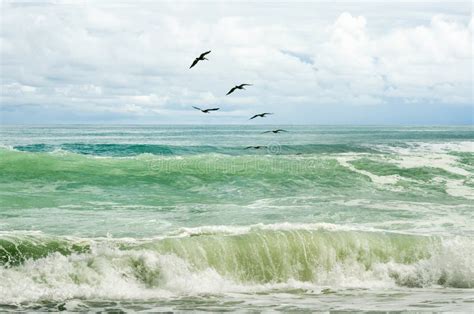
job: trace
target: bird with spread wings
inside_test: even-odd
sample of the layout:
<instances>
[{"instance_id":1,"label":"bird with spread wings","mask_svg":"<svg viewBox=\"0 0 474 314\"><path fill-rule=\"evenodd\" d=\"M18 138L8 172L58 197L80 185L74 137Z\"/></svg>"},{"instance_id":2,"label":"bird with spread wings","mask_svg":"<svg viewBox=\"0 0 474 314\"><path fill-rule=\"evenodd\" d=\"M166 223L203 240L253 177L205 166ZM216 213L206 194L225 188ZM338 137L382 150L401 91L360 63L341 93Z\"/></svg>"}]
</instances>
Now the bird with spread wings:
<instances>
[{"instance_id":1,"label":"bird with spread wings","mask_svg":"<svg viewBox=\"0 0 474 314\"><path fill-rule=\"evenodd\" d=\"M228 95L232 93L237 89L246 89L243 87L248 86L252 86L252 84L249 84L245 83L243 84L237 85L232 88L226 95Z\"/></svg>"},{"instance_id":2,"label":"bird with spread wings","mask_svg":"<svg viewBox=\"0 0 474 314\"><path fill-rule=\"evenodd\" d=\"M202 53L199 57L195 58L195 59L190 67L191 68L195 66L199 61L208 60L205 56L211 52L212 51L209 51Z\"/></svg>"},{"instance_id":3,"label":"bird with spread wings","mask_svg":"<svg viewBox=\"0 0 474 314\"><path fill-rule=\"evenodd\" d=\"M263 132L262 133L262 134L271 133L278 134L276 133L284 132L288 132L287 130L281 129L277 129L275 130L271 130Z\"/></svg>"},{"instance_id":4,"label":"bird with spread wings","mask_svg":"<svg viewBox=\"0 0 474 314\"><path fill-rule=\"evenodd\" d=\"M193 108L199 110L204 113L210 113L210 111L216 111L220 109L221 108L214 108L202 109L198 107L193 106Z\"/></svg>"},{"instance_id":5,"label":"bird with spread wings","mask_svg":"<svg viewBox=\"0 0 474 314\"><path fill-rule=\"evenodd\" d=\"M249 120L251 120L258 117L264 118L266 115L271 115L274 113L270 113L264 112L266 113L257 114L251 117Z\"/></svg>"}]
</instances>

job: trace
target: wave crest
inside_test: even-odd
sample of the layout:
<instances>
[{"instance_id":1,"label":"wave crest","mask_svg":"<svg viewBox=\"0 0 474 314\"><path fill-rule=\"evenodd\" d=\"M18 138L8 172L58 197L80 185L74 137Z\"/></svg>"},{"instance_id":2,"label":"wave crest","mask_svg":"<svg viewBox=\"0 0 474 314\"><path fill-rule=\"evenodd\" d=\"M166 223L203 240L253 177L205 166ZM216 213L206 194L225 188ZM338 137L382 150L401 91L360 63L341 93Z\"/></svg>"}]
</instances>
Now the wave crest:
<instances>
[{"instance_id":1,"label":"wave crest","mask_svg":"<svg viewBox=\"0 0 474 314\"><path fill-rule=\"evenodd\" d=\"M42 254L29 254L30 258L13 263L5 263L0 268L0 301L7 303L38 300L46 296L55 300L93 297L131 299L140 297L151 298L209 293L264 291L271 289L303 288L328 286L335 287L392 287L396 285L410 287L425 287L439 285L462 288L474 288L473 243L471 239L461 238L448 239L399 234L350 230L338 230L334 228L284 228L263 226L233 233L216 231L212 233L202 232L156 239L41 239L22 236L10 237L10 246L5 246L6 237L2 237L2 252L31 247L24 243L43 242L37 250L44 250ZM87 243L80 251L64 250L78 243ZM50 249L58 244L58 249Z\"/></svg>"}]
</instances>

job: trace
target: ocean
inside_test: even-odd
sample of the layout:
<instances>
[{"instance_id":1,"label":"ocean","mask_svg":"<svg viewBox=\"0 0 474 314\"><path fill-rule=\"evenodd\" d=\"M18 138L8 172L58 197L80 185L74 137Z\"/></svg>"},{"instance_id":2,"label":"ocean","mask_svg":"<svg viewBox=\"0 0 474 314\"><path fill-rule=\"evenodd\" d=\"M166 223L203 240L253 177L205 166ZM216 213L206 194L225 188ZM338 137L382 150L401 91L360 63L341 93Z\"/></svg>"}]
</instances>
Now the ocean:
<instances>
[{"instance_id":1,"label":"ocean","mask_svg":"<svg viewBox=\"0 0 474 314\"><path fill-rule=\"evenodd\" d=\"M473 311L474 300L474 128L470 126L381 127L377 126L263 126L235 125L207 126L71 125L46 125L42 126L1 126L0 134L0 311L39 311L58 310L81 311L183 311L187 310L238 311L339 311ZM261 134L276 128L287 129L287 133ZM257 150L246 146L263 146Z\"/></svg>"}]
</instances>

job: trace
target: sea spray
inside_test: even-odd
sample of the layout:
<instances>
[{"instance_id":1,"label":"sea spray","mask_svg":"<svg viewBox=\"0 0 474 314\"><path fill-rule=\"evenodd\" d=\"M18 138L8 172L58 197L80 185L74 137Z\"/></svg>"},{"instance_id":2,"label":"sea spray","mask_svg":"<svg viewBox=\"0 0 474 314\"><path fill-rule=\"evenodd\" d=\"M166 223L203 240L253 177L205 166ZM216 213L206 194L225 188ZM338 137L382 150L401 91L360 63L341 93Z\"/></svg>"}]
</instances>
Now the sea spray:
<instances>
[{"instance_id":1,"label":"sea spray","mask_svg":"<svg viewBox=\"0 0 474 314\"><path fill-rule=\"evenodd\" d=\"M0 290L4 292L0 301L11 302L30 299L35 292L38 299L51 292L56 299L89 297L94 294L109 298L135 298L139 292L152 297L186 294L218 293L247 290L254 291L290 286L299 283L313 286L352 287L427 287L440 285L449 287L470 288L474 286L473 244L471 240L460 238L450 239L402 234L361 231L338 230L337 226L327 228L311 226L300 228L292 225L270 227L263 225L245 231L223 226L229 232L194 232L186 236L178 235L155 239L84 239L46 238L36 235L2 236L2 258ZM21 292L15 278L28 278L28 287L21 285ZM124 289L129 284L132 288L129 295ZM111 290L112 282L117 282L117 286ZM67 287L67 295L60 287Z\"/></svg>"},{"instance_id":2,"label":"sea spray","mask_svg":"<svg viewBox=\"0 0 474 314\"><path fill-rule=\"evenodd\" d=\"M0 310L31 311L170 311L189 310L240 311L355 310L405 310L467 311L472 308L473 266L473 149L474 129L470 127L413 127L285 126L290 132L276 135L260 133L280 126L82 126L1 126L0 136ZM268 147L260 150L244 149L255 144Z\"/></svg>"}]
</instances>

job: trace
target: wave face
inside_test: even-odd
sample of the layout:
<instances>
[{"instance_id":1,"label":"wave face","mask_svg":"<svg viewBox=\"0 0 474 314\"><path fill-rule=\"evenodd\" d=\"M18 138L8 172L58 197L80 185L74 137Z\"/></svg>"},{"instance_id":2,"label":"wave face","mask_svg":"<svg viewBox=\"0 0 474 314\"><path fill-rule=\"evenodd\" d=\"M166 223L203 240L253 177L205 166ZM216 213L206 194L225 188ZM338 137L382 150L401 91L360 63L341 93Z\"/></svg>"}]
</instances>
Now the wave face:
<instances>
[{"instance_id":1,"label":"wave face","mask_svg":"<svg viewBox=\"0 0 474 314\"><path fill-rule=\"evenodd\" d=\"M97 127L87 126L0 127L0 310L131 310L164 311L201 309L206 310L311 310L317 307L323 310L373 310L383 308L389 310L416 310L428 304L435 310L464 310L470 308L474 281L474 210L474 130L470 127L413 127L409 128L284 126L291 132L283 134L260 134L277 126L217 126L213 127L143 126ZM256 145L266 146L258 150L245 148Z\"/></svg>"},{"instance_id":2,"label":"wave face","mask_svg":"<svg viewBox=\"0 0 474 314\"><path fill-rule=\"evenodd\" d=\"M335 289L340 287L383 288L399 286L406 287L429 287L435 285L460 288L474 288L473 242L460 238L448 240L440 238L389 233L343 230L335 226L301 225L281 225L261 225L245 228L225 228L205 227L183 230L175 236L153 239L132 240L128 239L72 239L48 237L42 235L20 234L1 237L1 278L2 303L16 303L41 299L46 297L61 301L65 298L87 298L93 295L105 298L133 299L138 297L153 298L166 296L195 295L204 293L263 292L274 289L329 286ZM24 282L18 284L20 277Z\"/></svg>"},{"instance_id":3,"label":"wave face","mask_svg":"<svg viewBox=\"0 0 474 314\"><path fill-rule=\"evenodd\" d=\"M208 154L243 155L252 155L252 151L246 151L246 147L238 147L228 146L224 147L208 146L192 146L184 147L172 145L132 144L93 144L71 143L57 145L35 144L14 146L13 148L19 151L32 152L50 152L61 151L87 155L117 157L124 157L135 156L143 154L149 154L161 156L180 156L185 155ZM281 145L273 142L271 145L263 149L263 153L284 155L326 153L347 153L354 152L364 153L377 152L373 149L357 145L339 144L316 144L294 145Z\"/></svg>"}]
</instances>

